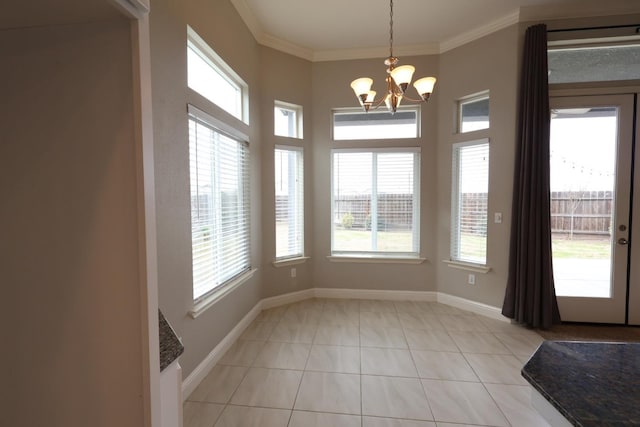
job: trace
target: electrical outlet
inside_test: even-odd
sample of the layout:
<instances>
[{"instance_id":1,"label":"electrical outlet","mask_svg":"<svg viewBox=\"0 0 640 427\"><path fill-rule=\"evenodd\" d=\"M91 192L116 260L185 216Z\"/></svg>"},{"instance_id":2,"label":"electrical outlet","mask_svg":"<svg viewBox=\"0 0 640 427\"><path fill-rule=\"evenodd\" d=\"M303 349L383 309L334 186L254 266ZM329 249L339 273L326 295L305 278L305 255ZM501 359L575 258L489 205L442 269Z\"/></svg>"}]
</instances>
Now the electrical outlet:
<instances>
[{"instance_id":1,"label":"electrical outlet","mask_svg":"<svg viewBox=\"0 0 640 427\"><path fill-rule=\"evenodd\" d=\"M475 274L469 274L468 277L468 284L473 285L475 284Z\"/></svg>"},{"instance_id":2,"label":"electrical outlet","mask_svg":"<svg viewBox=\"0 0 640 427\"><path fill-rule=\"evenodd\" d=\"M296 268L291 268L291 278L296 278L296 274L297 274Z\"/></svg>"}]
</instances>

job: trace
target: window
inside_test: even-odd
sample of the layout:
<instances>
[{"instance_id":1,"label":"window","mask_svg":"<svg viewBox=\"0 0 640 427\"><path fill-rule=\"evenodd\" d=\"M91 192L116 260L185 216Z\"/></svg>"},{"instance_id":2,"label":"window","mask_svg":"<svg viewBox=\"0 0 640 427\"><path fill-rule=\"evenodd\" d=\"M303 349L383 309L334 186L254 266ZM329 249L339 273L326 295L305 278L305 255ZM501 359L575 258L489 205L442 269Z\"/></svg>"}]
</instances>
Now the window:
<instances>
[{"instance_id":1,"label":"window","mask_svg":"<svg viewBox=\"0 0 640 427\"><path fill-rule=\"evenodd\" d=\"M453 145L453 168L451 250L451 260L474 263L486 265L487 243L488 189L489 155L489 144L487 139L477 141L457 144Z\"/></svg>"},{"instance_id":2,"label":"window","mask_svg":"<svg viewBox=\"0 0 640 427\"><path fill-rule=\"evenodd\" d=\"M304 256L304 208L303 185L303 152L301 148L287 147L275 147L275 181L276 213L276 259L299 257Z\"/></svg>"},{"instance_id":3,"label":"window","mask_svg":"<svg viewBox=\"0 0 640 427\"><path fill-rule=\"evenodd\" d=\"M419 138L419 106L401 108L394 114L387 112L362 112L360 109L356 110L335 110L333 113L333 140L385 139L414 138Z\"/></svg>"},{"instance_id":4,"label":"window","mask_svg":"<svg viewBox=\"0 0 640 427\"><path fill-rule=\"evenodd\" d=\"M420 153L418 148L401 149L333 150L332 158L332 255L362 254L419 256L419 175Z\"/></svg>"},{"instance_id":5,"label":"window","mask_svg":"<svg viewBox=\"0 0 640 427\"><path fill-rule=\"evenodd\" d=\"M488 129L490 125L489 118L489 95L486 93L481 95L475 96L458 101L458 119L459 117L458 129L460 133L472 132L477 130Z\"/></svg>"},{"instance_id":6,"label":"window","mask_svg":"<svg viewBox=\"0 0 640 427\"><path fill-rule=\"evenodd\" d=\"M249 199L249 153L248 144L239 136L222 131L223 125L195 107L189 106L189 145L193 279L193 297L196 301L227 282L250 269L250 222Z\"/></svg>"},{"instance_id":7,"label":"window","mask_svg":"<svg viewBox=\"0 0 640 427\"><path fill-rule=\"evenodd\" d=\"M636 40L635 44L620 45L608 44L587 47L583 46L555 47L548 51L549 84L568 83L619 81L640 79L640 43Z\"/></svg>"},{"instance_id":8,"label":"window","mask_svg":"<svg viewBox=\"0 0 640 427\"><path fill-rule=\"evenodd\" d=\"M302 107L300 106L279 101L275 101L274 112L274 135L279 136L301 139L303 137L302 116Z\"/></svg>"},{"instance_id":9,"label":"window","mask_svg":"<svg viewBox=\"0 0 640 427\"><path fill-rule=\"evenodd\" d=\"M189 26L188 29L187 54L187 67L188 87L201 95L235 117L248 123L248 86Z\"/></svg>"}]
</instances>

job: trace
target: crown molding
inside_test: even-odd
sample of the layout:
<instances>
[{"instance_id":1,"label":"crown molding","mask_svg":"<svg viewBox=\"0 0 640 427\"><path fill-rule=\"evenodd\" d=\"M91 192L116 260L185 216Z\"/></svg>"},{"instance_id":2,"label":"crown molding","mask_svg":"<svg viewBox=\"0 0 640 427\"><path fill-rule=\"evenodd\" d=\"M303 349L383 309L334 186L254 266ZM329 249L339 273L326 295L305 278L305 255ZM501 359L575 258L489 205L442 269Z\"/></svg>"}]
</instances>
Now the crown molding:
<instances>
[{"instance_id":1,"label":"crown molding","mask_svg":"<svg viewBox=\"0 0 640 427\"><path fill-rule=\"evenodd\" d=\"M262 33L261 37L256 37L259 44L278 50L309 61L314 61L314 52L311 50L278 38L266 33Z\"/></svg>"},{"instance_id":2,"label":"crown molding","mask_svg":"<svg viewBox=\"0 0 640 427\"><path fill-rule=\"evenodd\" d=\"M263 38L264 32L262 26L244 0L230 0L231 4L234 6L241 18L252 34L256 40L260 43L260 39Z\"/></svg>"},{"instance_id":3,"label":"crown molding","mask_svg":"<svg viewBox=\"0 0 640 427\"><path fill-rule=\"evenodd\" d=\"M487 24L440 43L440 54L471 42L510 26L516 24L520 21L520 11L518 10L513 12Z\"/></svg>"}]
</instances>

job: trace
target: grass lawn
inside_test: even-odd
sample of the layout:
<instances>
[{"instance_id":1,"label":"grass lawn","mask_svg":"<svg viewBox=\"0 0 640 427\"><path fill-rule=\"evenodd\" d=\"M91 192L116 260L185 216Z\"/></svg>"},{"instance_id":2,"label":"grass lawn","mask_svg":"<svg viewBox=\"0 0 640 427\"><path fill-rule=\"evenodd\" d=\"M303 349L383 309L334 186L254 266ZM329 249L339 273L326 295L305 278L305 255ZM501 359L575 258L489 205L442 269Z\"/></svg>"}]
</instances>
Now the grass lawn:
<instances>
[{"instance_id":1,"label":"grass lawn","mask_svg":"<svg viewBox=\"0 0 640 427\"><path fill-rule=\"evenodd\" d=\"M578 238L571 240L564 237L559 237L553 236L552 245L553 257L557 259L609 259L611 255L611 243L608 237L587 239Z\"/></svg>"},{"instance_id":2,"label":"grass lawn","mask_svg":"<svg viewBox=\"0 0 640 427\"><path fill-rule=\"evenodd\" d=\"M334 249L338 250L355 251L371 251L371 232L363 230L343 229L336 229L334 233L335 242L336 242ZM379 231L377 234L378 239L377 251L411 252L413 250L412 243L412 234L408 231L395 231L389 232Z\"/></svg>"},{"instance_id":3,"label":"grass lawn","mask_svg":"<svg viewBox=\"0 0 640 427\"><path fill-rule=\"evenodd\" d=\"M609 259L611 254L611 247L610 238L606 236L586 239L582 238L567 239L566 236L554 236L552 238L552 250L554 259ZM335 249L350 251L371 251L371 232L365 230L337 229L334 236L337 243ZM412 245L412 234L408 231L379 231L378 236L378 250L383 251L409 252L413 250ZM477 235L462 234L461 249L467 258L483 258L486 246L486 237ZM279 234L283 236L287 236L284 232Z\"/></svg>"}]
</instances>

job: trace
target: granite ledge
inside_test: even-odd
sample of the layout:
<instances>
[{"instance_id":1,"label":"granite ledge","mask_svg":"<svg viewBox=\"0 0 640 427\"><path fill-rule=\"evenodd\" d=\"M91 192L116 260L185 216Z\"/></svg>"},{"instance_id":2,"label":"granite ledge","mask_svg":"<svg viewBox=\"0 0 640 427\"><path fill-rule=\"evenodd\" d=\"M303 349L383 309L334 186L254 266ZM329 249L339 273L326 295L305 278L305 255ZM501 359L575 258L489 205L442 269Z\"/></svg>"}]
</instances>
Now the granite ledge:
<instances>
[{"instance_id":1,"label":"granite ledge","mask_svg":"<svg viewBox=\"0 0 640 427\"><path fill-rule=\"evenodd\" d=\"M160 352L160 370L161 372L180 356L184 352L184 348L182 344L172 328L160 310L159 311L159 330Z\"/></svg>"},{"instance_id":2,"label":"granite ledge","mask_svg":"<svg viewBox=\"0 0 640 427\"><path fill-rule=\"evenodd\" d=\"M569 341L544 341L522 370L522 375L534 388L574 426L588 427L597 426L640 426L640 343L573 342Z\"/></svg>"}]
</instances>

